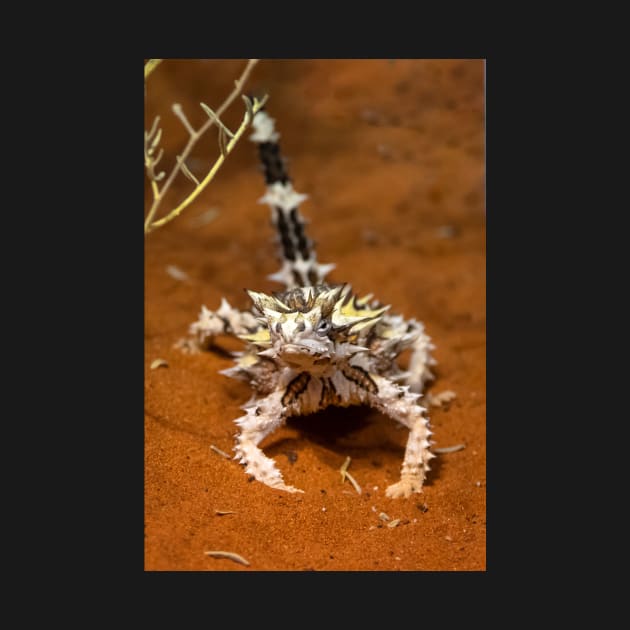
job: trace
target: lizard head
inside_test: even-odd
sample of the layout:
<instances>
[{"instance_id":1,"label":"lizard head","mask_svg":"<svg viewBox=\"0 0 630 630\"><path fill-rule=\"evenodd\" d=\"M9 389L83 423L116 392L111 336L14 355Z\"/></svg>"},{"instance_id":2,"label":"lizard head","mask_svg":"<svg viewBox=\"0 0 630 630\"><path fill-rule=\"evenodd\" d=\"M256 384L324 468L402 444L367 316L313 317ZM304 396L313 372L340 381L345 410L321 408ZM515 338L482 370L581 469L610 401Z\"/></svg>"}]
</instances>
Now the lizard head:
<instances>
[{"instance_id":1,"label":"lizard head","mask_svg":"<svg viewBox=\"0 0 630 630\"><path fill-rule=\"evenodd\" d=\"M360 345L361 339L373 325L378 322L388 307L376 306L370 307L368 303L372 295L360 299L353 295L348 285L331 286L325 285L295 288L281 293L268 294L248 291L254 305L253 311L263 326L254 334L242 335L241 338L261 348L258 354L281 360L291 366L303 369L327 364L339 360L368 349Z\"/></svg>"}]
</instances>

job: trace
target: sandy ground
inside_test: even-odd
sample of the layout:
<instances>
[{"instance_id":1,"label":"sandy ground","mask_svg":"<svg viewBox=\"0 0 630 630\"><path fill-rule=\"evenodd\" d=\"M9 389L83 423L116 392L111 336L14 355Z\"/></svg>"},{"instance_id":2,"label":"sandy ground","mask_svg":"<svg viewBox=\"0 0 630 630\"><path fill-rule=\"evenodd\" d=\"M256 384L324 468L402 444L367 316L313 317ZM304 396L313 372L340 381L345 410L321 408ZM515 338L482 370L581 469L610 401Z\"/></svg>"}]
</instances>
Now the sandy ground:
<instances>
[{"instance_id":1,"label":"sandy ground","mask_svg":"<svg viewBox=\"0 0 630 630\"><path fill-rule=\"evenodd\" d=\"M176 220L145 238L145 569L149 571L396 571L477 571L486 569L486 369L483 61L474 60L262 60L253 72L247 87L258 93L269 93L268 112L276 119L282 148L296 190L310 195L301 207L322 263L337 263L328 280L351 283L356 292L373 293L396 312L422 320L436 346L437 378L428 391L454 390L458 397L448 407L430 410L436 449L464 443L465 449L437 456L423 492L408 499L388 500L384 488L397 480L408 432L387 417L367 408L333 409L293 420L263 442L264 451L276 460L288 483L306 491L294 496L250 481L240 466L211 450L210 444L231 454L241 405L251 396L248 386L217 373L233 364L224 352L184 355L172 347L197 317L202 304L217 309L222 296L239 309L250 305L243 288L270 291L282 288L265 277L278 269L267 206L256 204L265 191L254 144L243 138L208 189ZM196 127L206 119L199 102L218 108L246 63L242 60L166 60L149 77L146 94L146 127L160 114L165 155L160 166L169 172L187 137L169 108L179 101ZM218 151L214 129L194 153L190 168L199 177ZM204 555L205 550L235 551L249 561L249 566ZM339 468L350 455L350 471L362 488L361 495L341 479ZM190 191L191 184L182 176L164 208ZM235 102L224 119L235 130L244 110ZM156 358L166 359L169 367L149 368ZM400 521L394 528L378 516L382 513ZM224 349L238 349L238 343L225 339Z\"/></svg>"}]
</instances>

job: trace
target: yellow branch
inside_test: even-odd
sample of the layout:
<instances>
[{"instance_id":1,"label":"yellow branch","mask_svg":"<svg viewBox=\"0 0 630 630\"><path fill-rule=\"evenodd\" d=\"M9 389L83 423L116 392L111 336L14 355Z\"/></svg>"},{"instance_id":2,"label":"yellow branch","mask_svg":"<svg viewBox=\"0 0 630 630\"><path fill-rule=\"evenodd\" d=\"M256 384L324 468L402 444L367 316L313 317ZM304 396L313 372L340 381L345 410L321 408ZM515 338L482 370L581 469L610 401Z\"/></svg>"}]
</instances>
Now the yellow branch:
<instances>
[{"instance_id":1,"label":"yellow branch","mask_svg":"<svg viewBox=\"0 0 630 630\"><path fill-rule=\"evenodd\" d=\"M145 235L149 233L153 228L163 224L164 220L153 223L153 220L161 203L174 180L180 171L182 172L180 165L184 163L196 142L215 122L214 118L210 117L199 130L190 135L188 143L180 155L176 165L173 169L161 188L158 196L154 198L154 201L146 217L144 227ZM249 59L247 65L239 79L235 81L235 88L232 92L216 112L216 116L220 118L222 114L230 105L242 89L251 72L258 62L258 59Z\"/></svg>"},{"instance_id":2,"label":"yellow branch","mask_svg":"<svg viewBox=\"0 0 630 630\"><path fill-rule=\"evenodd\" d=\"M145 64L144 69L144 79L146 80L151 73L163 60L164 59L149 59L147 63Z\"/></svg>"},{"instance_id":3,"label":"yellow branch","mask_svg":"<svg viewBox=\"0 0 630 630\"><path fill-rule=\"evenodd\" d=\"M150 224L145 224L145 232L147 233L169 222L175 218L200 195L203 190L212 180L225 160L225 158L233 149L240 138L249 126L251 122L249 112L246 112L243 121L231 141L227 144L225 154L221 154L209 172L203 180L183 202L163 218ZM254 115L261 109L266 101L266 98L259 102L256 100L252 109Z\"/></svg>"}]
</instances>

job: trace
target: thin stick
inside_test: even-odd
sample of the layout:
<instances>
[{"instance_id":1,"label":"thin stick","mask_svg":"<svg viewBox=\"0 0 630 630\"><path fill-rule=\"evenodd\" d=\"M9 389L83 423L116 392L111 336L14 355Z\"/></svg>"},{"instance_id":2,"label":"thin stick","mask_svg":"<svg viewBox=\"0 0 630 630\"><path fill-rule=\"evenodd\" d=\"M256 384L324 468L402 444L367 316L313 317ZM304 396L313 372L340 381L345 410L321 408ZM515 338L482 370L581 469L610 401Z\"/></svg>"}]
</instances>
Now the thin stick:
<instances>
[{"instance_id":1,"label":"thin stick","mask_svg":"<svg viewBox=\"0 0 630 630\"><path fill-rule=\"evenodd\" d=\"M217 115L209 106L202 102L200 102L200 106L213 121L222 128L231 139L234 135L222 122Z\"/></svg>"},{"instance_id":2,"label":"thin stick","mask_svg":"<svg viewBox=\"0 0 630 630\"><path fill-rule=\"evenodd\" d=\"M435 453L441 454L456 452L465 448L467 446L464 444L459 444L452 446L449 447L435 448L431 450Z\"/></svg>"},{"instance_id":3,"label":"thin stick","mask_svg":"<svg viewBox=\"0 0 630 630\"><path fill-rule=\"evenodd\" d=\"M151 151L153 151L157 145L158 145L161 138L162 133L162 129L160 127L157 132L151 143Z\"/></svg>"},{"instance_id":4,"label":"thin stick","mask_svg":"<svg viewBox=\"0 0 630 630\"><path fill-rule=\"evenodd\" d=\"M214 445L213 444L209 446L211 450L225 458L230 459L231 459L231 456Z\"/></svg>"},{"instance_id":5,"label":"thin stick","mask_svg":"<svg viewBox=\"0 0 630 630\"><path fill-rule=\"evenodd\" d=\"M348 455L340 469L342 483L344 482L347 474L347 470L351 461L351 459Z\"/></svg>"},{"instance_id":6,"label":"thin stick","mask_svg":"<svg viewBox=\"0 0 630 630\"><path fill-rule=\"evenodd\" d=\"M180 167L185 176L187 177L197 185L195 186L199 186L200 184L196 177L195 177L189 169L187 165L182 161L180 156L176 156L178 157L176 158L180 163Z\"/></svg>"},{"instance_id":7,"label":"thin stick","mask_svg":"<svg viewBox=\"0 0 630 630\"><path fill-rule=\"evenodd\" d=\"M166 180L159 194L156 194L154 189L154 201L150 209L146 219L144 229L146 234L159 225L157 223L153 224L153 219L166 193L170 188L175 178L180 171L179 162L174 168ZM216 112L216 116L220 117L223 113L232 103L237 97L253 69L259 61L259 59L249 59L247 65L239 79L235 83L235 89L228 97ZM210 117L194 134L190 136L187 144L180 156L183 163L187 159L192 149L200 137L214 124L214 120ZM179 213L171 213L169 221L176 216L201 192L202 188L197 187L194 192L198 193L184 205L180 206ZM218 169L218 167L211 172L212 176L201 185L204 186L210 181ZM162 220L161 225L167 222ZM222 163L222 159L218 166L220 167Z\"/></svg>"},{"instance_id":8,"label":"thin stick","mask_svg":"<svg viewBox=\"0 0 630 630\"><path fill-rule=\"evenodd\" d=\"M244 558L238 554L232 552L222 551L205 551L204 554L216 558L225 559L229 559L235 562L242 564L246 566L250 566L250 563Z\"/></svg>"},{"instance_id":9,"label":"thin stick","mask_svg":"<svg viewBox=\"0 0 630 630\"><path fill-rule=\"evenodd\" d=\"M161 159L163 155L163 150L161 147L160 149L157 156L153 161L152 164L152 168L155 169L155 167L159 162Z\"/></svg>"},{"instance_id":10,"label":"thin stick","mask_svg":"<svg viewBox=\"0 0 630 630\"><path fill-rule=\"evenodd\" d=\"M151 185L152 193L155 200L157 198L159 194L159 190L156 181L153 179L151 179Z\"/></svg>"},{"instance_id":11,"label":"thin stick","mask_svg":"<svg viewBox=\"0 0 630 630\"><path fill-rule=\"evenodd\" d=\"M175 114L180 120L190 135L191 136L195 136L197 132L194 129L188 120L184 113L180 104L176 103L172 105L172 110Z\"/></svg>"},{"instance_id":12,"label":"thin stick","mask_svg":"<svg viewBox=\"0 0 630 630\"><path fill-rule=\"evenodd\" d=\"M147 134L145 131L147 140L148 142L152 138L155 133L160 120L160 116L156 116L152 125L151 129Z\"/></svg>"},{"instance_id":13,"label":"thin stick","mask_svg":"<svg viewBox=\"0 0 630 630\"><path fill-rule=\"evenodd\" d=\"M349 472L346 472L346 476L350 481L357 493L359 494L363 493L361 488L357 482Z\"/></svg>"},{"instance_id":14,"label":"thin stick","mask_svg":"<svg viewBox=\"0 0 630 630\"><path fill-rule=\"evenodd\" d=\"M362 494L362 489L351 474L347 471L351 461L351 457L347 456L345 461L340 470L341 475L342 479L342 484L347 477L353 486L355 490L358 494Z\"/></svg>"}]
</instances>

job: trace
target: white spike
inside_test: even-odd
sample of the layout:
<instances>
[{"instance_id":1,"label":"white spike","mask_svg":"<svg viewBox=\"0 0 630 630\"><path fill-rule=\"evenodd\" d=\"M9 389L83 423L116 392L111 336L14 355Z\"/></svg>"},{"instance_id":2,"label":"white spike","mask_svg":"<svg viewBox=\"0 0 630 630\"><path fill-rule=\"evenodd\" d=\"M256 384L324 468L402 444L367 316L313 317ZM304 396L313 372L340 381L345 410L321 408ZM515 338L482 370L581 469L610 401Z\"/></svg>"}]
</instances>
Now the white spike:
<instances>
[{"instance_id":1,"label":"white spike","mask_svg":"<svg viewBox=\"0 0 630 630\"><path fill-rule=\"evenodd\" d=\"M255 131L248 137L251 141L260 143L265 142L277 142L280 136L280 135L275 129L275 119L272 118L263 110L256 113L252 122L252 126Z\"/></svg>"},{"instance_id":2,"label":"white spike","mask_svg":"<svg viewBox=\"0 0 630 630\"><path fill-rule=\"evenodd\" d=\"M353 353L366 351L365 352L369 351L369 348L362 346L351 344L344 344L344 349L345 349L349 352L353 352Z\"/></svg>"},{"instance_id":3,"label":"white spike","mask_svg":"<svg viewBox=\"0 0 630 630\"><path fill-rule=\"evenodd\" d=\"M275 349L271 348L268 349L257 353L259 357L260 356L271 357L275 357L276 353Z\"/></svg>"},{"instance_id":4,"label":"white spike","mask_svg":"<svg viewBox=\"0 0 630 630\"><path fill-rule=\"evenodd\" d=\"M319 264L319 263L315 266L317 266L317 270L319 274L322 279L331 271L336 268L336 264L332 263L324 264Z\"/></svg>"},{"instance_id":5,"label":"white spike","mask_svg":"<svg viewBox=\"0 0 630 630\"><path fill-rule=\"evenodd\" d=\"M287 275L286 271L283 269L267 276L268 279L277 282L284 284L286 284Z\"/></svg>"},{"instance_id":6,"label":"white spike","mask_svg":"<svg viewBox=\"0 0 630 630\"><path fill-rule=\"evenodd\" d=\"M308 195L302 194L295 191L291 183L284 184L280 182L275 182L267 187L267 191L265 195L259 199L258 203L266 204L272 208L278 207L287 212L292 209L298 206L309 197Z\"/></svg>"}]
</instances>

